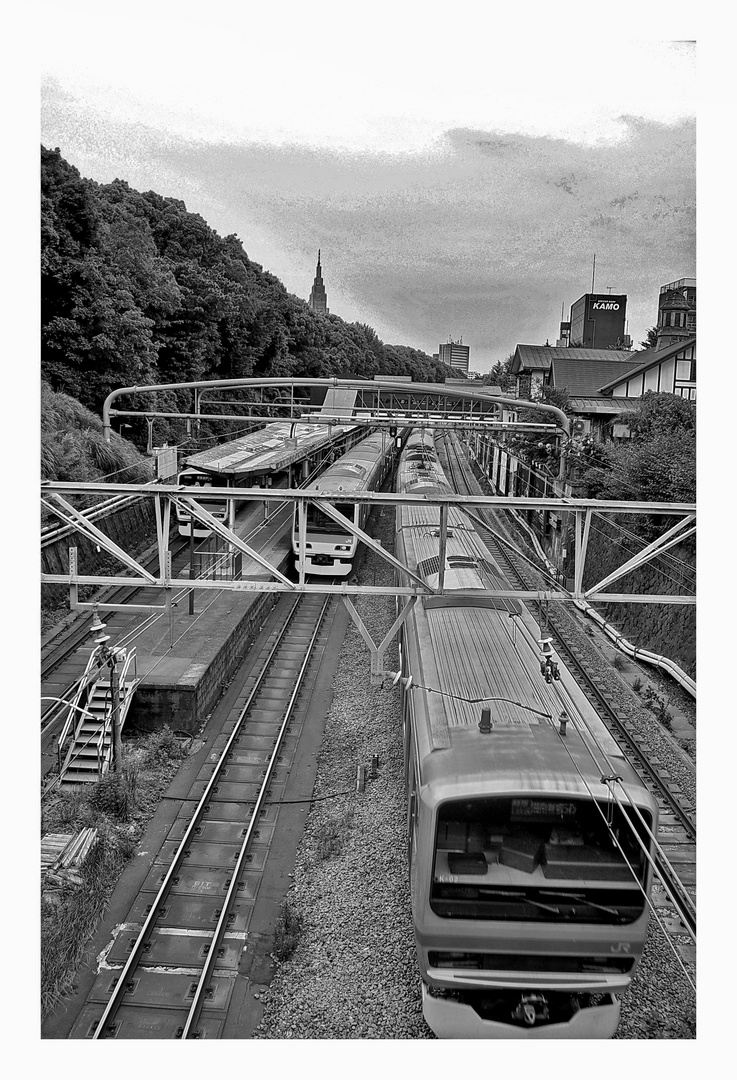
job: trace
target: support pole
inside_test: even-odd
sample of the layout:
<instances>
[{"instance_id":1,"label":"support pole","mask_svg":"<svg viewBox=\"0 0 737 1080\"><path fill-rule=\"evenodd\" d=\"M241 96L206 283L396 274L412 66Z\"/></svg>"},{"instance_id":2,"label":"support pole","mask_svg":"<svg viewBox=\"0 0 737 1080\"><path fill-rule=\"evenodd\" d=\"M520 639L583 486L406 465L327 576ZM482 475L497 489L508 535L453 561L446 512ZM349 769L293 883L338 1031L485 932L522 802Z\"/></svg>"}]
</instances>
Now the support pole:
<instances>
[{"instance_id":1,"label":"support pole","mask_svg":"<svg viewBox=\"0 0 737 1080\"><path fill-rule=\"evenodd\" d=\"M117 654L113 652L109 661L111 676L111 717L113 753L112 757L113 763L113 772L122 772L122 742L120 726L120 692L119 675L117 663Z\"/></svg>"},{"instance_id":2,"label":"support pole","mask_svg":"<svg viewBox=\"0 0 737 1080\"><path fill-rule=\"evenodd\" d=\"M194 578L194 555L195 551L194 538L194 519L190 517L189 559L189 567L190 579ZM192 587L189 591L188 602L188 611L189 615L195 614L195 591Z\"/></svg>"}]
</instances>

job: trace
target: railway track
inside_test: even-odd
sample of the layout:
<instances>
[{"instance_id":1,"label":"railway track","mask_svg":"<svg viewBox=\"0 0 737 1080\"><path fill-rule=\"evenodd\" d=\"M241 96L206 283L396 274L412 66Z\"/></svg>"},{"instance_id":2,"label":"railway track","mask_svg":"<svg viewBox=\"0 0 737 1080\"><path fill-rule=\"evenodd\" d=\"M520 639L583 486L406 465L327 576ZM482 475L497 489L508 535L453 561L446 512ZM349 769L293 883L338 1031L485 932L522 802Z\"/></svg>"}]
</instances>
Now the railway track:
<instances>
[{"instance_id":1,"label":"railway track","mask_svg":"<svg viewBox=\"0 0 737 1080\"><path fill-rule=\"evenodd\" d=\"M665 895L659 898L665 917L665 923L681 956L691 961L696 928L695 885L696 851L696 823L692 807L659 763L657 746L635 725L612 704L607 682L589 659L589 648L578 642L561 615L548 605L544 611L538 602L530 605L539 624L553 632L556 650L575 676L578 684L657 800L660 813L656 867ZM546 584L530 565L499 538L498 524L493 513L478 509L475 514L493 528L483 539L507 576L524 589L546 589ZM463 493L480 490L467 457L453 436L444 439L449 478L455 490Z\"/></svg>"},{"instance_id":2,"label":"railway track","mask_svg":"<svg viewBox=\"0 0 737 1080\"><path fill-rule=\"evenodd\" d=\"M270 846L313 683L326 640L325 617L331 598L305 596L282 601L281 625L270 636L238 701L192 786L126 922L114 940L70 1037L74 1038L220 1038L246 945L247 931Z\"/></svg>"}]
</instances>

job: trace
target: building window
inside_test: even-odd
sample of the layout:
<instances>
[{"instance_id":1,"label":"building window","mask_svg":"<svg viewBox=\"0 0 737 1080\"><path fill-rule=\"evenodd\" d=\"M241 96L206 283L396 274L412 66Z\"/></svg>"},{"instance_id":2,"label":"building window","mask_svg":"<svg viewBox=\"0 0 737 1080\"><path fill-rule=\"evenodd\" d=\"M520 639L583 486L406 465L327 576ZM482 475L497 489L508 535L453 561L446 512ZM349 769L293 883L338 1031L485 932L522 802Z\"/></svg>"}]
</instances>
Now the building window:
<instances>
[{"instance_id":1,"label":"building window","mask_svg":"<svg viewBox=\"0 0 737 1080\"><path fill-rule=\"evenodd\" d=\"M678 359L676 366L676 379L683 381L687 381L691 380L691 361L689 360Z\"/></svg>"}]
</instances>

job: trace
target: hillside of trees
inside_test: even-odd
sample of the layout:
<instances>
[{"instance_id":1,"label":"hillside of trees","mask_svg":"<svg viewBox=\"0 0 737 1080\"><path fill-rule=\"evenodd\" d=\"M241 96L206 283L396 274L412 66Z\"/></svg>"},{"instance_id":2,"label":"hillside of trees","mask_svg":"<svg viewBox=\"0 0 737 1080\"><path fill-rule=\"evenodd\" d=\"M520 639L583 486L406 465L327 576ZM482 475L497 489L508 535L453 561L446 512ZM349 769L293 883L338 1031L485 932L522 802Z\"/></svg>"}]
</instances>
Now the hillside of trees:
<instances>
[{"instance_id":1,"label":"hillside of trees","mask_svg":"<svg viewBox=\"0 0 737 1080\"><path fill-rule=\"evenodd\" d=\"M415 381L440 382L452 371L418 349L384 344L370 326L314 313L303 300L289 293L275 276L250 259L235 234L222 238L198 215L187 211L183 202L152 192L139 193L121 179L105 185L86 179L55 150L41 148L41 254L42 286L41 375L50 390L68 395L99 415L107 393L120 386L245 377L373 377L376 373L410 375ZM158 395L159 409L190 408L190 393ZM176 441L181 433L175 425L157 424L157 437Z\"/></svg>"}]
</instances>

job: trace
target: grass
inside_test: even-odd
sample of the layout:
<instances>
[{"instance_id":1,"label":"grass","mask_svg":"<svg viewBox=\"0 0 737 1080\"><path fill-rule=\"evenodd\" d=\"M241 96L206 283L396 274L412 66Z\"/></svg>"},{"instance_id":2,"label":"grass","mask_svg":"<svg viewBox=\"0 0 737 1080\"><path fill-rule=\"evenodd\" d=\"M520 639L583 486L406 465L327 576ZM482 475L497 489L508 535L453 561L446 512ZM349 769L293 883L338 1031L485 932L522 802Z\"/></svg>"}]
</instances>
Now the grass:
<instances>
[{"instance_id":1,"label":"grass","mask_svg":"<svg viewBox=\"0 0 737 1080\"><path fill-rule=\"evenodd\" d=\"M334 816L322 825L317 837L317 856L319 860L325 861L341 853L343 849L346 834L349 833L354 814L354 807L349 807L344 814Z\"/></svg>"},{"instance_id":2,"label":"grass","mask_svg":"<svg viewBox=\"0 0 737 1080\"><path fill-rule=\"evenodd\" d=\"M288 898L283 903L279 920L276 929L274 938L273 955L280 963L289 959L295 952L304 928L304 919L300 912L295 909Z\"/></svg>"},{"instance_id":3,"label":"grass","mask_svg":"<svg viewBox=\"0 0 737 1080\"><path fill-rule=\"evenodd\" d=\"M42 1018L47 1017L74 987L77 970L89 941L105 912L120 875L135 851L137 842L187 751L168 728L137 740L126 740L122 773L109 774L100 782L78 790L56 792L42 805L42 832L77 831L85 827L97 828L98 837L80 870L82 885L64 884L43 889L41 908L41 984Z\"/></svg>"},{"instance_id":4,"label":"grass","mask_svg":"<svg viewBox=\"0 0 737 1080\"><path fill-rule=\"evenodd\" d=\"M620 672L624 671L627 667L627 660L620 654L618 653L613 657L612 664L615 669Z\"/></svg>"}]
</instances>

